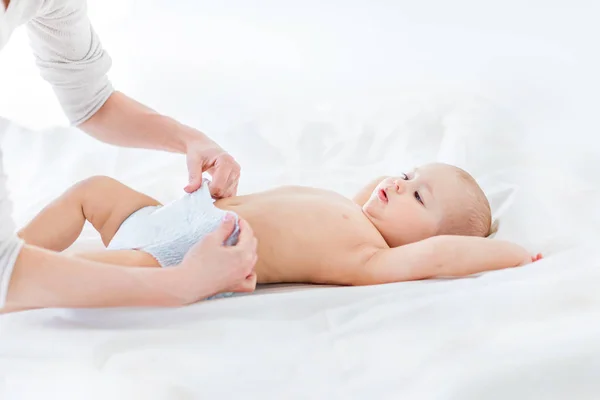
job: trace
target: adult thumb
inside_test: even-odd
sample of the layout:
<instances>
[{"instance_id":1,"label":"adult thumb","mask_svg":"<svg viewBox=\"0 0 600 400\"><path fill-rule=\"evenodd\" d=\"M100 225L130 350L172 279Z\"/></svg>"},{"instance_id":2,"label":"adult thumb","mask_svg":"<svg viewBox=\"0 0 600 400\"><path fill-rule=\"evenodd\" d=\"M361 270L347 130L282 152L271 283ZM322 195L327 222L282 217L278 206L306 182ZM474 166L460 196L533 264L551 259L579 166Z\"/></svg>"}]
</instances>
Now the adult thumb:
<instances>
[{"instance_id":1,"label":"adult thumb","mask_svg":"<svg viewBox=\"0 0 600 400\"><path fill-rule=\"evenodd\" d=\"M184 189L187 193L192 193L199 189L201 187L202 183L202 178L203 180L201 173L199 176L190 174L188 184Z\"/></svg>"},{"instance_id":2,"label":"adult thumb","mask_svg":"<svg viewBox=\"0 0 600 400\"><path fill-rule=\"evenodd\" d=\"M235 219L232 215L228 213L224 218L220 226L210 235L212 239L220 243L224 243L231 235L234 231L235 227Z\"/></svg>"}]
</instances>

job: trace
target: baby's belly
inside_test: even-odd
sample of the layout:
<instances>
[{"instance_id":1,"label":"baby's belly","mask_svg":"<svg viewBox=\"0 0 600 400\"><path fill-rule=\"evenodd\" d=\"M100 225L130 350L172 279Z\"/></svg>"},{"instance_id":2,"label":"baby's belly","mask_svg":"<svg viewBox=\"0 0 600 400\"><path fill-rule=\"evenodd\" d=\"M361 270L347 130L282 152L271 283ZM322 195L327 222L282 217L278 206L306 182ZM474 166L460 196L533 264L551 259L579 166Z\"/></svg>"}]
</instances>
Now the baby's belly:
<instances>
[{"instance_id":1,"label":"baby's belly","mask_svg":"<svg viewBox=\"0 0 600 400\"><path fill-rule=\"evenodd\" d=\"M217 207L235 212L250 224L258 240L258 258L256 269L259 283L292 282L323 283L342 283L346 269L354 268L370 256L375 248L386 246L385 242L358 206L344 198L340 199L317 196L278 196L271 194L270 196L241 198L241 201L217 202Z\"/></svg>"}]
</instances>

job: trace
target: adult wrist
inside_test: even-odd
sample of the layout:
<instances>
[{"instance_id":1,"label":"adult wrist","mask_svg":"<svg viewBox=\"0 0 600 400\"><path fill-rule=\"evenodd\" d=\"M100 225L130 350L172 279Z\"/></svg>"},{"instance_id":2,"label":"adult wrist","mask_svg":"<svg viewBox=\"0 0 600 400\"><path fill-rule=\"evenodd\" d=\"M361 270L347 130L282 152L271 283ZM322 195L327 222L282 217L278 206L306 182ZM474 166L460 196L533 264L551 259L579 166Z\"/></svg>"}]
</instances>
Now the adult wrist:
<instances>
[{"instance_id":1,"label":"adult wrist","mask_svg":"<svg viewBox=\"0 0 600 400\"><path fill-rule=\"evenodd\" d=\"M200 131L184 124L174 121L177 125L176 129L179 140L180 145L179 151L182 153L189 153L190 148L197 147L204 147L217 146L217 144L207 136L207 135Z\"/></svg>"},{"instance_id":2,"label":"adult wrist","mask_svg":"<svg viewBox=\"0 0 600 400\"><path fill-rule=\"evenodd\" d=\"M12 275L13 269L19 254L23 247L24 243L21 239L15 236L2 241L0 241L0 310L5 306L8 290Z\"/></svg>"},{"instance_id":3,"label":"adult wrist","mask_svg":"<svg viewBox=\"0 0 600 400\"><path fill-rule=\"evenodd\" d=\"M190 303L189 298L183 289L185 282L178 270L178 266L166 268L160 268L140 269L140 272L145 273L144 281L146 285L151 304L151 306L164 307L178 307L186 305Z\"/></svg>"}]
</instances>

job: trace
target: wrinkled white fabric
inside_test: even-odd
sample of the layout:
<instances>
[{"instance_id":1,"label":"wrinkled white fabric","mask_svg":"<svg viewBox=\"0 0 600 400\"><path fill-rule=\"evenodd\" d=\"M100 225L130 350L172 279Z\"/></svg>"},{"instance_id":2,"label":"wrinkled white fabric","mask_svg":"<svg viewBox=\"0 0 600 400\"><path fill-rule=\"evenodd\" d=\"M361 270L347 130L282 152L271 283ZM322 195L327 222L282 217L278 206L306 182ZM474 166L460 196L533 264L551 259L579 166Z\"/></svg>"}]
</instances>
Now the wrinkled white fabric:
<instances>
[{"instance_id":1,"label":"wrinkled white fabric","mask_svg":"<svg viewBox=\"0 0 600 400\"><path fill-rule=\"evenodd\" d=\"M231 246L236 244L239 236L239 228L236 214L232 212L227 212L216 207L208 189L208 180L205 180L201 188L192 193L187 193L179 199L166 205L145 207L134 212L120 226L107 247L110 250L128 250L132 249L141 250L153 256L162 267L170 267L179 265L190 248L219 227L225 215L230 214L236 219L235 229L225 241L225 244Z\"/></svg>"}]
</instances>

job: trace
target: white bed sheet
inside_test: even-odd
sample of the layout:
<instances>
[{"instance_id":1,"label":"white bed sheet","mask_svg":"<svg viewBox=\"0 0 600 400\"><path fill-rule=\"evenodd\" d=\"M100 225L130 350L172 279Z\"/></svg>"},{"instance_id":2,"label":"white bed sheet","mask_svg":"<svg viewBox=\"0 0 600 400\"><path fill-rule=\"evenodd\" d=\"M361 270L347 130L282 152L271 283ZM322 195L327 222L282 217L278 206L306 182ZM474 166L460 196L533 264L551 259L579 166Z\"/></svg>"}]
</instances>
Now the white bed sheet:
<instances>
[{"instance_id":1,"label":"white bed sheet","mask_svg":"<svg viewBox=\"0 0 600 400\"><path fill-rule=\"evenodd\" d=\"M365 288L329 288L302 286L263 288L253 295L204 303L177 310L139 309L109 310L40 310L0 317L0 398L14 399L39 397L63 399L106 398L186 399L243 396L250 398L399 398L440 399L521 398L593 398L600 388L595 378L599 372L600 251L597 247L597 224L588 212L593 206L572 207L572 199L597 196L595 187L571 181L571 191L552 193L555 176L548 177L546 169L513 165L487 174L488 188L501 222L498 235L546 252L546 260L525 268L491 273L475 278L407 283ZM185 181L185 165L180 157L153 154L153 163L142 162L150 153L104 147L71 130L33 132L10 124L3 139L19 225L23 223L41 207L75 180L97 173L111 174L164 201L179 196ZM321 167L329 176L315 175L316 169L283 168L277 171L251 169L245 176L242 192L291 181L333 188L349 194L369 175L357 166L337 164ZM92 249L102 246L97 236L88 226L75 248ZM33 144L34 154L19 158L18 150ZM522 183L538 175L538 184L530 187ZM60 148L64 158L52 157ZM32 185L41 190L31 197Z\"/></svg>"},{"instance_id":2,"label":"white bed sheet","mask_svg":"<svg viewBox=\"0 0 600 400\"><path fill-rule=\"evenodd\" d=\"M283 2L268 2L253 8L241 1L207 5L185 0L166 8L161 2L105 1L89 1L96 25L115 61L112 77L118 87L156 108L203 129L236 156L243 167L241 193L289 183L315 185L351 195L366 179L434 159L462 165L480 180L501 223L497 237L512 240L546 256L546 260L524 268L490 273L474 278L406 283L366 288L289 287L262 289L253 295L204 303L178 310L40 310L0 317L0 398L103 398L187 399L243 396L249 398L412 398L416 399L597 398L600 355L599 322L600 204L598 123L595 114L600 59L596 51L598 3L501 2L484 5L470 1L377 2L327 3L308 1L300 8L285 7ZM165 202L179 196L187 178L182 157L108 147L72 130L47 127L62 121L54 100L31 67L24 34L20 31L0 58L0 113L38 132L0 121L0 138L15 204L15 218L20 226L74 181L96 174L108 174ZM87 227L76 245L79 249L100 247L97 235ZM184 54L173 50L195 49Z\"/></svg>"},{"instance_id":3,"label":"white bed sheet","mask_svg":"<svg viewBox=\"0 0 600 400\"><path fill-rule=\"evenodd\" d=\"M567 398L594 399L600 388L597 377L600 372L600 295L596 287L600 273L600 254L595 245L570 251L525 268L495 272L473 279L425 281L359 288L314 288L310 290L275 292L261 291L251 296L214 301L174 310L44 310L4 316L0 329L0 373L4 380L4 398L36 398L45 392L44 398L186 399L207 398L354 398L485 399L529 398L562 399Z\"/></svg>"}]
</instances>

